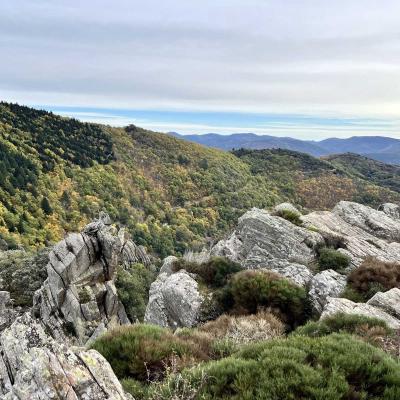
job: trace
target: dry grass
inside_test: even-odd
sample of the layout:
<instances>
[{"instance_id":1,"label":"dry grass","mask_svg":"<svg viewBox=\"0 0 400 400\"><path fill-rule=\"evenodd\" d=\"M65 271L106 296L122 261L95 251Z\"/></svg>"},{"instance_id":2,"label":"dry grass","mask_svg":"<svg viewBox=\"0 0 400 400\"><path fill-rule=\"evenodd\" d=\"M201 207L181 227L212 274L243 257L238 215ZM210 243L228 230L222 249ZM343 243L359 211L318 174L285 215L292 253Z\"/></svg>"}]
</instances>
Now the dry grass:
<instances>
[{"instance_id":1,"label":"dry grass","mask_svg":"<svg viewBox=\"0 0 400 400\"><path fill-rule=\"evenodd\" d=\"M223 315L216 320L206 323L198 329L203 332L206 332L216 338L226 338L232 340L237 344L270 339L284 335L285 328L283 323L276 317L272 314L267 312L259 312L259 314L242 316L231 316Z\"/></svg>"}]
</instances>

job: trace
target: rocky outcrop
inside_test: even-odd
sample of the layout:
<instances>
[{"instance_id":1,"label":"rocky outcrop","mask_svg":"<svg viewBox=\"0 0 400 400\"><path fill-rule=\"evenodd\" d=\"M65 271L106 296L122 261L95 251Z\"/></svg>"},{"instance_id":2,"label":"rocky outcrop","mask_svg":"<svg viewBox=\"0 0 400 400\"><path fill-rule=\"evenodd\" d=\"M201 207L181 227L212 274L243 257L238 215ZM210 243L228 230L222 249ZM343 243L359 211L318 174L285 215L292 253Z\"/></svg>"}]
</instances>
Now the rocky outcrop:
<instances>
[{"instance_id":1,"label":"rocky outcrop","mask_svg":"<svg viewBox=\"0 0 400 400\"><path fill-rule=\"evenodd\" d=\"M317 314L321 313L327 301L328 297L338 297L344 289L346 285L346 277L340 274L333 270L325 270L315 275L312 279L310 284L309 297L311 301L313 309Z\"/></svg>"},{"instance_id":2,"label":"rocky outcrop","mask_svg":"<svg viewBox=\"0 0 400 400\"><path fill-rule=\"evenodd\" d=\"M60 344L46 334L43 325L32 318L31 314L27 313L20 317L8 328L3 331L0 336L0 397L5 400L32 400L51 399L84 400L94 399L99 400L123 400L127 399L119 382L107 361L96 350L70 349L64 344Z\"/></svg>"},{"instance_id":3,"label":"rocky outcrop","mask_svg":"<svg viewBox=\"0 0 400 400\"><path fill-rule=\"evenodd\" d=\"M394 219L400 220L400 206L396 204L390 203L384 203L386 204L382 204L378 209L380 211L382 211L389 216Z\"/></svg>"},{"instance_id":4,"label":"rocky outcrop","mask_svg":"<svg viewBox=\"0 0 400 400\"><path fill-rule=\"evenodd\" d=\"M166 257L163 261L163 263L160 269L160 274L164 273L168 275L171 275L173 272L172 268L174 261L175 263L178 259L177 257L173 256L168 256L170 257Z\"/></svg>"},{"instance_id":5,"label":"rocky outcrop","mask_svg":"<svg viewBox=\"0 0 400 400\"><path fill-rule=\"evenodd\" d=\"M114 282L115 274L118 264L129 258L128 249L132 250L132 244L125 240L123 235L117 235L115 228L111 225L107 215L103 214L98 220L86 226L82 233L72 233L56 245L50 253L47 268L48 276L41 289L35 293L34 302L34 310L49 330L54 338L63 341L67 332L76 336L78 343L84 344L93 334L110 326L129 323L124 308L118 299Z\"/></svg>"},{"instance_id":6,"label":"rocky outcrop","mask_svg":"<svg viewBox=\"0 0 400 400\"><path fill-rule=\"evenodd\" d=\"M386 210L386 212L377 210L357 203L342 201L331 211L320 211L311 213L302 217L303 223L307 226L319 231L323 236L334 239L342 244L342 251L351 257L353 267L358 266L366 256L371 256L376 257L384 261L394 262L400 260L400 220L391 216L388 210L394 208L390 205L384 205L379 209Z\"/></svg>"},{"instance_id":7,"label":"rocky outcrop","mask_svg":"<svg viewBox=\"0 0 400 400\"><path fill-rule=\"evenodd\" d=\"M202 306L204 298L199 290L198 284L194 278L189 275L185 270L181 270L175 273L169 274L167 265L173 260L170 258L164 262L165 272L160 273L155 282L152 283L149 295L149 299L144 318L145 322L154 324L165 327L169 327L174 329L180 327L191 327L196 325L199 321Z\"/></svg>"},{"instance_id":8,"label":"rocky outcrop","mask_svg":"<svg viewBox=\"0 0 400 400\"><path fill-rule=\"evenodd\" d=\"M227 240L220 241L212 250L212 255L219 256L224 256L232 260L240 263L245 268L266 268L271 269L278 263L284 261L306 265L315 259L315 248L319 243L323 243L323 237L315 232L299 227L284 219L278 216L274 216L263 210L254 208L246 213L239 219L237 228Z\"/></svg>"},{"instance_id":9,"label":"rocky outcrop","mask_svg":"<svg viewBox=\"0 0 400 400\"><path fill-rule=\"evenodd\" d=\"M395 241L400 242L400 221L396 220L384 212L375 210L369 207L354 202L340 201L335 207L332 212L336 215L340 217L346 222L352 226L357 227L370 234L376 237L391 241ZM383 205L382 208L388 210L388 206Z\"/></svg>"},{"instance_id":10,"label":"rocky outcrop","mask_svg":"<svg viewBox=\"0 0 400 400\"><path fill-rule=\"evenodd\" d=\"M374 295L371 299L367 301L367 304L372 306L377 307L396 318L400 320L400 288L394 288L385 292L379 292Z\"/></svg>"},{"instance_id":11,"label":"rocky outcrop","mask_svg":"<svg viewBox=\"0 0 400 400\"><path fill-rule=\"evenodd\" d=\"M335 298L329 297L323 310L321 317L322 318L333 315L339 313L354 314L363 315L369 317L378 318L384 320L388 326L394 329L400 329L400 320L394 317L381 308L374 306L370 304L360 303L355 303L347 299L341 298Z\"/></svg>"}]
</instances>

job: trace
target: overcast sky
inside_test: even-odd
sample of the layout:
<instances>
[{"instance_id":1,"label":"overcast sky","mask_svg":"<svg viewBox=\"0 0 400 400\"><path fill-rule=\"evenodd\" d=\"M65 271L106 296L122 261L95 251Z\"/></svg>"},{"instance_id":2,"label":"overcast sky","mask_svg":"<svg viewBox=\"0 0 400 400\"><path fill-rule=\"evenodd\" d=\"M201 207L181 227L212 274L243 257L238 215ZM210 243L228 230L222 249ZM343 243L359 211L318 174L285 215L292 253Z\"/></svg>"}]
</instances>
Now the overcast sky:
<instances>
[{"instance_id":1,"label":"overcast sky","mask_svg":"<svg viewBox=\"0 0 400 400\"><path fill-rule=\"evenodd\" d=\"M350 136L354 134L379 134L400 138L400 1L396 0L228 0L146 0L0 0L0 99L44 107L66 115L118 125L133 123L157 130L190 133L247 131L314 139L330 136Z\"/></svg>"}]
</instances>

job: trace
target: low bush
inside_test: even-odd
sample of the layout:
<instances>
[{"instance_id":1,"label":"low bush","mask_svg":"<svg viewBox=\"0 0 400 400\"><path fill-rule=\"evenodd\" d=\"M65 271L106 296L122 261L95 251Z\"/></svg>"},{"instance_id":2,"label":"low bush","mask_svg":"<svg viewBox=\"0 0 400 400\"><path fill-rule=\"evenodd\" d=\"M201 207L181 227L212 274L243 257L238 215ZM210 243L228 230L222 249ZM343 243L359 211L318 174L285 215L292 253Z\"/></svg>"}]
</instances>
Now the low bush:
<instances>
[{"instance_id":1,"label":"low bush","mask_svg":"<svg viewBox=\"0 0 400 400\"><path fill-rule=\"evenodd\" d=\"M363 296L364 300L368 300L370 298L376 293L380 291L385 291L394 288L400 288L400 263L384 262L372 257L367 257L360 266L351 272L348 278L348 283L351 288Z\"/></svg>"},{"instance_id":2,"label":"low bush","mask_svg":"<svg viewBox=\"0 0 400 400\"><path fill-rule=\"evenodd\" d=\"M221 315L217 320L208 322L198 328L201 331L206 332L216 338L225 338L233 341L238 344L247 343L247 342L265 340L281 336L284 334L284 325L277 317L270 313L264 312L260 312L254 315L236 316Z\"/></svg>"},{"instance_id":3,"label":"low bush","mask_svg":"<svg viewBox=\"0 0 400 400\"><path fill-rule=\"evenodd\" d=\"M118 295L125 308L128 317L132 322L143 321L146 307L148 300L148 296L151 283L155 280L155 274L151 270L142 264L136 263L127 268L120 268L117 274L116 285Z\"/></svg>"},{"instance_id":4,"label":"low bush","mask_svg":"<svg viewBox=\"0 0 400 400\"><path fill-rule=\"evenodd\" d=\"M176 363L181 367L190 365L196 360L208 359L208 357L198 350L189 342L172 334L169 330L157 326L142 324L135 324L133 325L120 327L108 332L99 338L93 343L92 348L100 352L108 361L116 374L120 379L131 378L141 381L145 381L148 379L157 380L163 377L165 371L171 363Z\"/></svg>"},{"instance_id":5,"label":"low bush","mask_svg":"<svg viewBox=\"0 0 400 400\"><path fill-rule=\"evenodd\" d=\"M292 210L284 209L277 211L276 215L277 215L289 221L295 225L300 226L302 225L301 215L299 213Z\"/></svg>"},{"instance_id":6,"label":"low bush","mask_svg":"<svg viewBox=\"0 0 400 400\"><path fill-rule=\"evenodd\" d=\"M206 400L250 400L254 399L277 400L285 399L290 400L353 400L357 399L382 400L394 400L400 398L400 363L380 350L351 336L342 334L333 334L328 336L313 338L301 336L293 336L287 339L278 339L248 345L233 356L225 359L208 363L182 372L183 379L187 386L197 388L196 396L191 398ZM179 399L184 386L177 383L175 379L169 379L161 388L157 387L157 399L170 399L170 392L174 393L174 398Z\"/></svg>"},{"instance_id":7,"label":"low bush","mask_svg":"<svg viewBox=\"0 0 400 400\"><path fill-rule=\"evenodd\" d=\"M328 269L332 269L336 271L342 271L346 269L350 264L350 257L332 248L324 247L319 250L318 262L320 271L326 270Z\"/></svg>"},{"instance_id":8,"label":"low bush","mask_svg":"<svg viewBox=\"0 0 400 400\"><path fill-rule=\"evenodd\" d=\"M294 327L304 322L309 314L310 308L305 288L300 287L288 280L283 278L279 275L265 270L246 270L235 274L230 280L221 297L223 304L228 311L241 314L253 314L262 309L267 309L292 327Z\"/></svg>"},{"instance_id":9,"label":"low bush","mask_svg":"<svg viewBox=\"0 0 400 400\"><path fill-rule=\"evenodd\" d=\"M334 333L343 333L354 334L359 336L368 338L372 337L388 335L392 333L392 331L383 320L360 315L355 315L340 313L324 318L316 322L312 321L309 322L305 325L297 328L293 334L294 335L301 335L313 337L317 337L327 335Z\"/></svg>"},{"instance_id":10,"label":"low bush","mask_svg":"<svg viewBox=\"0 0 400 400\"><path fill-rule=\"evenodd\" d=\"M221 287L225 285L230 276L242 270L241 266L239 264L222 257L212 257L209 261L200 264L186 261L183 259L179 259L174 263L172 268L174 272L184 269L189 272L197 274L203 279L205 283L213 287Z\"/></svg>"}]
</instances>

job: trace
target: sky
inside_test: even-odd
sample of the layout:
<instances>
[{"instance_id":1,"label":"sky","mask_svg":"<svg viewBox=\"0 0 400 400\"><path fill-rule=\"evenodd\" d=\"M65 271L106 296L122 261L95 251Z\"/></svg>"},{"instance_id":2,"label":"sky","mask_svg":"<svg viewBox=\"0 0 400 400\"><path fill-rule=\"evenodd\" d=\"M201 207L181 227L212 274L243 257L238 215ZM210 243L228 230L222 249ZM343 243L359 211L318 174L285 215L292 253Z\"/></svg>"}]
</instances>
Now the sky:
<instances>
[{"instance_id":1,"label":"sky","mask_svg":"<svg viewBox=\"0 0 400 400\"><path fill-rule=\"evenodd\" d=\"M400 2L396 0L271 0L149 0L145 1L127 0L0 0L0 99L38 107L83 120L122 126L131 123L154 130L184 133L222 133L249 132L310 139L359 135L381 135L400 138Z\"/></svg>"}]
</instances>

